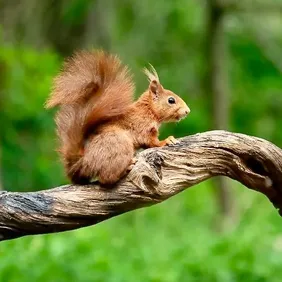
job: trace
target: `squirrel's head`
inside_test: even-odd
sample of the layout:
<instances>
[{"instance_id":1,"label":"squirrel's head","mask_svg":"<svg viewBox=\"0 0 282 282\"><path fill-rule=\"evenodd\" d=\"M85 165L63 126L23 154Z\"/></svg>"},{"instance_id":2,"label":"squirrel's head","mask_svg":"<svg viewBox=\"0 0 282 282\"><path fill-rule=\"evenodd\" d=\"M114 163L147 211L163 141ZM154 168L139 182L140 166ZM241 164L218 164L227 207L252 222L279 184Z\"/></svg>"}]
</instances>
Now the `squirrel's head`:
<instances>
[{"instance_id":1,"label":"squirrel's head","mask_svg":"<svg viewBox=\"0 0 282 282\"><path fill-rule=\"evenodd\" d=\"M174 122L179 121L187 116L190 112L190 110L186 103L177 95L173 92L164 88L160 83L158 75L156 71L151 64L151 71L144 67L144 72L148 78L150 84L149 85L148 90L149 98L154 111L159 118L161 122Z\"/></svg>"}]
</instances>

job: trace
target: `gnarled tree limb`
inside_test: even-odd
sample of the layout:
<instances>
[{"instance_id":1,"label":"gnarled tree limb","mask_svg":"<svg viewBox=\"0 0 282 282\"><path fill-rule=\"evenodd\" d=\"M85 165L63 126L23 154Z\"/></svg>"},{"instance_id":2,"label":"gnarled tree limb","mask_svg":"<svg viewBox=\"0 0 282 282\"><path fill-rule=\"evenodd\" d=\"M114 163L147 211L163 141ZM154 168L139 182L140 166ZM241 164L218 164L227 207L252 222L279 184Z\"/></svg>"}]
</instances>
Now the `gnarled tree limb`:
<instances>
[{"instance_id":1,"label":"gnarled tree limb","mask_svg":"<svg viewBox=\"0 0 282 282\"><path fill-rule=\"evenodd\" d=\"M97 183L87 186L80 186L68 185L44 191L19 193L13 192L0 192L0 240L6 240L28 235L49 233L75 229L95 224L128 211L155 204L163 201L187 188L214 176L221 175L229 177L238 181L250 188L266 195L281 214L282 200L282 150L266 140L241 134L236 134L221 130L219 131L212 131L181 138L179 144L160 148L154 148L145 150L138 155L138 160L132 171L114 187L101 187Z\"/></svg>"}]
</instances>

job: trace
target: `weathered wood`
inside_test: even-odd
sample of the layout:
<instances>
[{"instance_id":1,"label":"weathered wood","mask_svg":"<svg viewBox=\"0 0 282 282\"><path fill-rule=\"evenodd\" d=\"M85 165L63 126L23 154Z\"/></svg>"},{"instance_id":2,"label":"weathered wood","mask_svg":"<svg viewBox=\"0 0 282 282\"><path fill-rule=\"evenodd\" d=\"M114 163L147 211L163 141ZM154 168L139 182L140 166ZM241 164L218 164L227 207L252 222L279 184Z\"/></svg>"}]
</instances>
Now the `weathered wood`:
<instances>
[{"instance_id":1,"label":"weathered wood","mask_svg":"<svg viewBox=\"0 0 282 282\"><path fill-rule=\"evenodd\" d=\"M220 175L227 176L240 182L250 188L266 195L276 208L281 212L282 202L282 150L266 140L241 134L232 133L225 131L219 130L197 134L179 139L180 143L175 145L159 148L146 149L138 155L138 160L132 171L116 185L111 187L102 187L97 184L86 186L67 185L44 191L19 193L15 192L0 192L0 240L6 240L28 235L49 233L75 229L95 224L128 211L159 203L178 193L211 177Z\"/></svg>"}]
</instances>

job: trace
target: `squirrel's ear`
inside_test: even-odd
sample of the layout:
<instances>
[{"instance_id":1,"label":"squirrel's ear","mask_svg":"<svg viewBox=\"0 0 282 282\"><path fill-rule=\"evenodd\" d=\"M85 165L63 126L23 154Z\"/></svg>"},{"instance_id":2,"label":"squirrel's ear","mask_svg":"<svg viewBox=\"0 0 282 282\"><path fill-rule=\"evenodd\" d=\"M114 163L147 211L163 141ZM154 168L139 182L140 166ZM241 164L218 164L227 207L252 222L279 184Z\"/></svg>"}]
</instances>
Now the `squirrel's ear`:
<instances>
[{"instance_id":1,"label":"squirrel's ear","mask_svg":"<svg viewBox=\"0 0 282 282\"><path fill-rule=\"evenodd\" d=\"M157 97L159 93L158 92L158 86L159 86L157 81L156 80L152 80L150 83L149 88L153 95L155 95Z\"/></svg>"},{"instance_id":2,"label":"squirrel's ear","mask_svg":"<svg viewBox=\"0 0 282 282\"><path fill-rule=\"evenodd\" d=\"M143 70L146 76L147 76L150 83L149 85L149 89L150 91L154 96L156 98L159 96L162 89L162 87L159 81L159 78L157 73L153 66L150 64L151 71L150 69L144 68Z\"/></svg>"}]
</instances>

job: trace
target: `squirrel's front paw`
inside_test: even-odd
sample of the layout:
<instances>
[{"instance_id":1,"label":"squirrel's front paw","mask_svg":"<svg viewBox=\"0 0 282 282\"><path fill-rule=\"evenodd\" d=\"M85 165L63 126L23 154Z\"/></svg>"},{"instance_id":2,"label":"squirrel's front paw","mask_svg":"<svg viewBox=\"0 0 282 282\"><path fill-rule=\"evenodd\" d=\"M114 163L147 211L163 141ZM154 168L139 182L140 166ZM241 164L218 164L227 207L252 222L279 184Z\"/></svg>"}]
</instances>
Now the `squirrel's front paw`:
<instances>
[{"instance_id":1,"label":"squirrel's front paw","mask_svg":"<svg viewBox=\"0 0 282 282\"><path fill-rule=\"evenodd\" d=\"M173 137L175 136L170 136L165 139L166 143L166 145L176 144L181 143L176 139Z\"/></svg>"}]
</instances>

